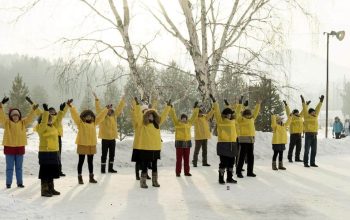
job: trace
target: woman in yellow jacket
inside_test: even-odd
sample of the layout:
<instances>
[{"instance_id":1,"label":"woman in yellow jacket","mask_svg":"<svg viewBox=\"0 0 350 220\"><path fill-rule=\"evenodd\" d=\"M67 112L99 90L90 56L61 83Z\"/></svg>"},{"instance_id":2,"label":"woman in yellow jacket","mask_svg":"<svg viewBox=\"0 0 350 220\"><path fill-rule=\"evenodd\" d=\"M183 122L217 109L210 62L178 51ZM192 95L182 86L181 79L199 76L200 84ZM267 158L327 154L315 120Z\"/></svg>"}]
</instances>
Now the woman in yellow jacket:
<instances>
[{"instance_id":1,"label":"woman in yellow jacket","mask_svg":"<svg viewBox=\"0 0 350 220\"><path fill-rule=\"evenodd\" d=\"M39 151L38 155L40 168L39 169L39 179L41 179L41 196L46 197L51 197L54 195L60 195L60 193L54 189L54 179L58 179L60 176L59 144L58 139L59 132L56 126L54 126L54 116L50 115L49 110L47 104L43 104L44 111L38 120L38 124L35 129L39 136L40 143L39 144Z\"/></svg>"},{"instance_id":2,"label":"woman in yellow jacket","mask_svg":"<svg viewBox=\"0 0 350 220\"><path fill-rule=\"evenodd\" d=\"M101 167L101 173L106 173L106 166L107 154L109 151L108 172L111 173L117 173L117 171L113 169L114 160L115 156L116 138L118 138L118 134L117 117L119 117L122 112L125 105L124 97L123 96L114 111L111 107L108 111L107 115L104 119L99 125L99 132L98 137L102 140L102 144ZM95 106L97 114L101 112L102 110L99 99L95 93L93 93L95 100Z\"/></svg>"},{"instance_id":3,"label":"woman in yellow jacket","mask_svg":"<svg viewBox=\"0 0 350 220\"><path fill-rule=\"evenodd\" d=\"M283 165L283 151L286 149L285 146L287 143L287 129L289 126L292 120L290 116L288 116L288 120L284 123L283 124L283 120L280 116L276 115L272 115L271 118L271 125L273 132L272 144L272 148L274 152L272 160L272 169L275 170L286 170L286 169ZM277 155L279 158L279 162L278 169L276 164Z\"/></svg>"},{"instance_id":4,"label":"woman in yellow jacket","mask_svg":"<svg viewBox=\"0 0 350 220\"><path fill-rule=\"evenodd\" d=\"M210 97L214 104L214 114L217 125L218 140L217 147L217 154L220 158L219 171L219 184L225 184L224 175L226 168L227 174L226 183L237 183L237 181L233 179L233 167L235 163L235 158L237 155L238 150L237 141L237 136L235 115L235 111L228 107L226 107L221 113L220 110L219 105L216 101L214 97L210 93Z\"/></svg>"},{"instance_id":5,"label":"woman in yellow jacket","mask_svg":"<svg viewBox=\"0 0 350 220\"><path fill-rule=\"evenodd\" d=\"M111 106L108 106L103 110L96 116L91 110L86 110L82 111L80 115L79 114L75 107L74 108L71 104L73 100L69 100L67 103L70 108L71 115L73 120L77 126L78 132L76 140L77 148L77 152L79 156L79 160L77 169L78 171L78 183L83 184L82 172L82 168L85 159L85 155L87 156L89 172L89 183L96 183L98 182L94 179L93 168L93 158L96 153L96 146L97 142L96 127L103 121L107 114Z\"/></svg>"},{"instance_id":6,"label":"woman in yellow jacket","mask_svg":"<svg viewBox=\"0 0 350 220\"><path fill-rule=\"evenodd\" d=\"M136 97L135 98L135 108L133 112L133 124L135 128L135 136L133 152L132 157L132 161L140 162L141 166L142 174L141 172L140 187L143 188L148 188L146 183L147 175L147 169L149 162L152 162L152 186L159 187L158 179L157 164L157 160L160 159L161 145L160 127L166 119L169 113L171 106L170 99L167 103L167 106L164 110L160 116L155 109L148 109L142 113L141 107Z\"/></svg>"},{"instance_id":7,"label":"woman in yellow jacket","mask_svg":"<svg viewBox=\"0 0 350 220\"><path fill-rule=\"evenodd\" d=\"M197 119L199 110L198 106L198 102L195 102L193 112L191 117L188 121L188 116L185 114L181 114L180 119L177 118L175 110L172 106L170 114L175 127L175 137L176 159L176 167L175 171L178 178L181 174L182 164L182 159L184 162L184 176L191 176L189 163L190 149L192 147L191 136L191 128L195 120Z\"/></svg>"},{"instance_id":8,"label":"woman in yellow jacket","mask_svg":"<svg viewBox=\"0 0 350 220\"><path fill-rule=\"evenodd\" d=\"M258 101L255 107L253 112L248 108L242 111L243 96L239 99L239 104L237 108L237 121L239 134L238 139L241 147L240 152L238 164L236 169L237 177L239 178L243 178L242 169L246 155L247 155L247 176L252 177L256 177L253 171L254 163L254 153L255 131L255 121L259 113L260 109L260 105L261 101Z\"/></svg>"},{"instance_id":9,"label":"woman in yellow jacket","mask_svg":"<svg viewBox=\"0 0 350 220\"><path fill-rule=\"evenodd\" d=\"M20 110L16 108L10 108L8 115L6 117L3 107L10 99L4 96L0 104L0 123L4 129L3 141L2 143L4 147L4 152L6 159L6 187L11 189L11 183L12 185L14 167L15 167L17 184L18 187L23 188L23 173L22 169L23 165L23 156L25 153L25 147L27 144L26 128L31 125L36 115L36 110L39 105L33 105L32 110L27 117L23 118ZM27 96L26 101L30 100Z\"/></svg>"},{"instance_id":10,"label":"woman in yellow jacket","mask_svg":"<svg viewBox=\"0 0 350 220\"><path fill-rule=\"evenodd\" d=\"M318 118L322 105L324 98L323 94L319 99L320 101L316 107L316 109L310 108L307 111L308 106L307 104L302 96L303 110L305 113L304 118L304 124L305 140L304 163L304 167L313 167L318 167L315 162L315 159L317 151L317 145L318 123ZM309 165L308 163L309 159L309 153L311 147L310 164L310 166ZM307 114L306 111L308 112Z\"/></svg>"}]
</instances>

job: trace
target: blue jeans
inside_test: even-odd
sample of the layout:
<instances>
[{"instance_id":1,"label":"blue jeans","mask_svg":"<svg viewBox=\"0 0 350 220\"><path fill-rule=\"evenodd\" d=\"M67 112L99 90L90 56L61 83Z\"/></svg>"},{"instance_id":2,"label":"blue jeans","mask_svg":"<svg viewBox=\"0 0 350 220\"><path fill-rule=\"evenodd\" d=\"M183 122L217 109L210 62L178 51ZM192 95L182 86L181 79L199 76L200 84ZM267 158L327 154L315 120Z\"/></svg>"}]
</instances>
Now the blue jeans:
<instances>
[{"instance_id":1,"label":"blue jeans","mask_svg":"<svg viewBox=\"0 0 350 220\"><path fill-rule=\"evenodd\" d=\"M309 152L311 147L310 165L311 164L315 164L315 159L317 151L317 135L315 134L310 134L306 133L305 136L305 143L304 160L304 164L308 164L309 156Z\"/></svg>"},{"instance_id":2,"label":"blue jeans","mask_svg":"<svg viewBox=\"0 0 350 220\"><path fill-rule=\"evenodd\" d=\"M23 184L23 176L22 171L23 159L23 155L15 155L7 154L6 157L6 183L7 185L11 185L12 183L14 167L15 167L16 173L17 186Z\"/></svg>"}]
</instances>

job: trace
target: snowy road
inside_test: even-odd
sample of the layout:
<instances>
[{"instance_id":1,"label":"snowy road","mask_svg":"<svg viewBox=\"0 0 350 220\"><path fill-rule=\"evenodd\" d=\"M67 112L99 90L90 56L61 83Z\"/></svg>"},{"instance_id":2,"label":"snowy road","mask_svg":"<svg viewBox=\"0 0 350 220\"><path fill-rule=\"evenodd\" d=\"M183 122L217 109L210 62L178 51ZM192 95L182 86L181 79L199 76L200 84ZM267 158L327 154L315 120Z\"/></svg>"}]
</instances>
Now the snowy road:
<instances>
[{"instance_id":1,"label":"snowy road","mask_svg":"<svg viewBox=\"0 0 350 220\"><path fill-rule=\"evenodd\" d=\"M154 219L259 219L350 219L350 173L348 169L350 162L350 155L340 156L333 155L318 157L320 168L305 168L300 164L286 164L287 171L272 171L267 160L257 160L256 172L259 177L239 179L238 185L230 185L230 191L224 186L217 184L217 166L209 168L199 167L191 170L193 176L176 178L172 167L160 167L160 188L139 189L139 183L134 180L134 171L130 168L119 169L119 173L115 175L96 175L99 183L95 185L91 184L78 185L75 174L71 173L66 177L56 181L56 187L63 195L51 198L44 198L40 196L39 180L34 176L25 176L26 189L13 188L9 190L2 188L0 192L0 219ZM84 181L87 182L87 174Z\"/></svg>"}]
</instances>

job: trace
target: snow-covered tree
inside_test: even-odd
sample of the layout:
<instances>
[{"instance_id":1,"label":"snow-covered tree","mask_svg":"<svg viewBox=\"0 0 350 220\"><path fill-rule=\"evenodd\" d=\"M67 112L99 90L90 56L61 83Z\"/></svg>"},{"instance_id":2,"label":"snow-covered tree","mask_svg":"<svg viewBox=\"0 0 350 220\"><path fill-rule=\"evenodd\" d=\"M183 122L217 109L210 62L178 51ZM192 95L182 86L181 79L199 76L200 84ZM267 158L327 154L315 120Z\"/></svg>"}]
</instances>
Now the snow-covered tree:
<instances>
[{"instance_id":1,"label":"snow-covered tree","mask_svg":"<svg viewBox=\"0 0 350 220\"><path fill-rule=\"evenodd\" d=\"M21 110L22 114L22 115L26 115L30 110L30 104L25 100L26 96L29 96L29 90L25 83L23 81L22 76L18 73L14 80L12 84L12 87L10 93L10 99L8 107L11 108L17 108Z\"/></svg>"}]
</instances>

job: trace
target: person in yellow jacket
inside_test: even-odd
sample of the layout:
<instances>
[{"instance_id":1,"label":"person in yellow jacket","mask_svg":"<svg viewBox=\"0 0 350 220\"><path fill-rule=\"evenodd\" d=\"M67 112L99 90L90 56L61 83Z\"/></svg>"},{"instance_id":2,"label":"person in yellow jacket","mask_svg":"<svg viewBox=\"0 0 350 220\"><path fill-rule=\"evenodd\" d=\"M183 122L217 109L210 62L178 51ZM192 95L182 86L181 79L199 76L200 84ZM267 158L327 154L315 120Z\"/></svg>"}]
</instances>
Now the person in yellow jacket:
<instances>
[{"instance_id":1,"label":"person in yellow jacket","mask_svg":"<svg viewBox=\"0 0 350 220\"><path fill-rule=\"evenodd\" d=\"M175 172L177 177L180 177L181 173L182 165L182 159L184 162L184 176L192 176L190 172L189 158L190 156L190 148L192 147L191 136L191 128L193 124L197 119L199 110L198 106L198 102L195 102L193 112L191 117L188 121L188 116L185 114L181 114L180 119L177 118L175 110L172 106L170 113L173 123L175 127L175 137L176 159L176 167Z\"/></svg>"},{"instance_id":2,"label":"person in yellow jacket","mask_svg":"<svg viewBox=\"0 0 350 220\"><path fill-rule=\"evenodd\" d=\"M320 101L316 107L316 109L310 108L307 111L308 106L306 102L305 104L305 101L302 96L303 110L305 113L304 118L305 143L304 150L305 148L304 155L304 167L313 167L318 167L315 162L315 159L317 151L317 145L318 123L318 118L322 105L324 98L323 94L319 99ZM309 165L308 163L309 159L309 153L311 147L310 164L310 166ZM306 111L308 112L307 114Z\"/></svg>"},{"instance_id":3,"label":"person in yellow jacket","mask_svg":"<svg viewBox=\"0 0 350 220\"><path fill-rule=\"evenodd\" d=\"M49 114L52 116L53 124L57 129L58 131L58 137L59 151L60 169L60 176L62 177L66 176L65 175L62 170L62 162L61 158L62 154L62 146L63 128L62 121L66 114L68 110L68 107L65 102L61 104L59 108L60 110L58 113L54 107L50 107L49 110Z\"/></svg>"},{"instance_id":4,"label":"person in yellow jacket","mask_svg":"<svg viewBox=\"0 0 350 220\"><path fill-rule=\"evenodd\" d=\"M105 118L111 106L107 106L104 110L102 110L96 117L92 110L86 110L82 111L80 115L75 107L71 104L73 100L68 100L67 104L70 108L71 115L73 120L77 126L78 132L76 140L77 148L77 154L79 155L79 159L77 168L78 172L78 184L84 184L82 176L82 168L85 159L85 155L87 156L89 173L89 183L98 183L94 178L93 167L93 158L96 153L96 147L97 141L96 128Z\"/></svg>"},{"instance_id":5,"label":"person in yellow jacket","mask_svg":"<svg viewBox=\"0 0 350 220\"><path fill-rule=\"evenodd\" d=\"M211 137L211 134L209 126L209 121L212 117L214 113L213 109L206 114L205 114L203 109L200 109L199 112L197 119L194 122L195 142L195 146L192 163L194 167L197 167L197 164L199 152L202 148L202 165L205 166L210 166L207 159L207 151L208 139L212 138Z\"/></svg>"},{"instance_id":6,"label":"person in yellow jacket","mask_svg":"<svg viewBox=\"0 0 350 220\"><path fill-rule=\"evenodd\" d=\"M10 100L5 96L0 103L0 125L2 125L4 129L3 141L2 143L4 147L4 152L6 159L6 187L11 188L13 177L14 166L15 167L17 184L18 187L23 188L23 156L25 153L25 147L27 144L26 128L31 125L36 115L36 111L39 105L33 105L32 110L27 116L23 118L21 112L18 108L10 108L9 112L7 117L2 106ZM31 98L26 97L27 102Z\"/></svg>"},{"instance_id":7,"label":"person in yellow jacket","mask_svg":"<svg viewBox=\"0 0 350 220\"><path fill-rule=\"evenodd\" d=\"M167 103L167 106L164 110L160 116L155 109L147 109L142 113L141 107L136 97L135 98L135 108L133 112L133 124L135 128L135 133L134 146L132 156L132 161L136 162L140 162L141 166L142 174L141 172L140 187L143 188L148 188L146 183L147 175L147 170L149 162L152 162L152 186L159 187L158 179L157 164L157 160L160 159L161 145L160 127L165 121L169 113L171 104L170 99Z\"/></svg>"},{"instance_id":8,"label":"person in yellow jacket","mask_svg":"<svg viewBox=\"0 0 350 220\"><path fill-rule=\"evenodd\" d=\"M219 171L219 184L225 184L224 175L226 168L227 174L226 183L237 183L237 181L233 179L233 167L235 163L235 158L237 155L238 150L237 141L237 136L235 115L235 111L230 108L231 107L227 107L220 113L220 108L214 97L210 93L210 97L214 104L214 115L216 120L217 126L218 141L217 144L217 154L220 158Z\"/></svg>"},{"instance_id":9,"label":"person in yellow jacket","mask_svg":"<svg viewBox=\"0 0 350 220\"><path fill-rule=\"evenodd\" d=\"M305 112L303 111L302 110L300 114L298 109L294 109L291 114L291 112L289 107L286 101L283 101L285 106L286 114L289 117L291 117L291 122L289 130L290 134L289 148L288 151L288 161L292 163L294 161L292 160L294 147L296 147L295 156L295 162L302 162L304 161L300 159L300 154L302 146L302 142L303 124L303 119Z\"/></svg>"},{"instance_id":10,"label":"person in yellow jacket","mask_svg":"<svg viewBox=\"0 0 350 220\"><path fill-rule=\"evenodd\" d=\"M260 109L260 105L261 101L259 100L254 108L253 112L248 108L242 111L243 96L240 97L239 102L237 109L237 113L238 135L239 133L238 140L241 146L238 164L236 168L236 173L238 178L243 178L242 172L242 168L244 163L245 157L247 154L247 176L252 177L256 177L253 171L254 165L254 153L255 131L255 121L259 113Z\"/></svg>"},{"instance_id":11,"label":"person in yellow jacket","mask_svg":"<svg viewBox=\"0 0 350 220\"><path fill-rule=\"evenodd\" d=\"M286 148L285 146L287 143L287 129L291 123L292 119L291 116L288 116L288 120L284 123L283 122L283 118L277 115L272 115L271 118L271 125L273 133L272 142L272 148L274 152L272 160L272 169L274 170L278 170L278 169L282 170L286 170L286 169L283 165L283 152ZM279 162L278 167L277 169L276 159L277 161L277 155L279 158Z\"/></svg>"},{"instance_id":12,"label":"person in yellow jacket","mask_svg":"<svg viewBox=\"0 0 350 220\"><path fill-rule=\"evenodd\" d=\"M43 104L44 111L38 120L38 124L35 129L39 136L39 151L38 155L40 168L39 169L39 179L41 179L41 196L46 197L51 197L54 195L60 195L60 193L54 189L54 179L60 178L60 169L59 148L59 144L58 140L59 132L56 126L54 126L54 117L49 113L49 109L47 104Z\"/></svg>"},{"instance_id":13,"label":"person in yellow jacket","mask_svg":"<svg viewBox=\"0 0 350 220\"><path fill-rule=\"evenodd\" d=\"M107 155L109 151L108 170L109 173L117 173L117 171L113 169L114 160L115 156L116 140L114 139L118 138L118 132L117 117L119 117L123 110L125 103L124 97L122 97L118 105L114 111L111 107L108 111L107 115L104 119L99 125L99 132L98 137L102 140L102 144L101 167L101 173L106 173L106 165ZM95 106L97 114L101 112L102 110L99 99L95 93L93 93L95 100Z\"/></svg>"}]
</instances>

